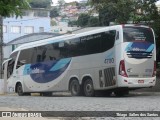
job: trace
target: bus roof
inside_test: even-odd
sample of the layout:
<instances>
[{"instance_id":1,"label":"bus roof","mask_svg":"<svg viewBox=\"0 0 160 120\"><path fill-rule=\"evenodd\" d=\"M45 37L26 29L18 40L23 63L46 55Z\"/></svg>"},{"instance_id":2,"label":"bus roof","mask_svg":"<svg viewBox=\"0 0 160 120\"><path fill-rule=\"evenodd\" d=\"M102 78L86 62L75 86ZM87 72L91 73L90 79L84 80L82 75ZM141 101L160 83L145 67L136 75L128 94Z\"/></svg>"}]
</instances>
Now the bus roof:
<instances>
[{"instance_id":1,"label":"bus roof","mask_svg":"<svg viewBox=\"0 0 160 120\"><path fill-rule=\"evenodd\" d=\"M11 54L17 51L19 51L25 49L31 48L44 45L58 42L63 41L70 39L71 39L84 36L87 35L93 34L105 31L111 29L118 28L122 27L121 28L124 26L134 26L136 25L129 24L125 24L123 25L118 25L110 26L99 28L92 30L79 33L73 34L68 34L55 37L45 39L32 42L24 44L16 48ZM143 26L141 27L145 27L147 26Z\"/></svg>"}]
</instances>

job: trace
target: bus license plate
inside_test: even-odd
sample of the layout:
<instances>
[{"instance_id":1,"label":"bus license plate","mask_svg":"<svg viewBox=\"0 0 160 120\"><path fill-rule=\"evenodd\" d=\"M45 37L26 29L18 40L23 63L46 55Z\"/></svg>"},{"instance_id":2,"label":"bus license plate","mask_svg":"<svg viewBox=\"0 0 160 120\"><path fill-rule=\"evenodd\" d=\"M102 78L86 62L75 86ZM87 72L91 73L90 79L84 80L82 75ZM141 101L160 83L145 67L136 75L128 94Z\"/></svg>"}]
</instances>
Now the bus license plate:
<instances>
[{"instance_id":1,"label":"bus license plate","mask_svg":"<svg viewBox=\"0 0 160 120\"><path fill-rule=\"evenodd\" d=\"M144 83L144 80L138 80L138 83Z\"/></svg>"}]
</instances>

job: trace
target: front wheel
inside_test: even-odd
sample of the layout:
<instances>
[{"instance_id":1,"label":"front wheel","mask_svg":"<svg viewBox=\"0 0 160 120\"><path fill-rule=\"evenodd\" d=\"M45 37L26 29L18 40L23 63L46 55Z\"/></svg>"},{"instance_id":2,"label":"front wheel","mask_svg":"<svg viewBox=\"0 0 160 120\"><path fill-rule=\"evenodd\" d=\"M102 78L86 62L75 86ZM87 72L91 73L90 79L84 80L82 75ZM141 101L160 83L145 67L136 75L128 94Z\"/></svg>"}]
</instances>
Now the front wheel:
<instances>
[{"instance_id":1,"label":"front wheel","mask_svg":"<svg viewBox=\"0 0 160 120\"><path fill-rule=\"evenodd\" d=\"M24 95L22 85L20 82L17 86L17 92L19 96L23 96Z\"/></svg>"},{"instance_id":2,"label":"front wheel","mask_svg":"<svg viewBox=\"0 0 160 120\"><path fill-rule=\"evenodd\" d=\"M84 82L84 90L85 96L90 97L94 96L95 94L95 93L92 80L90 78L88 79Z\"/></svg>"}]
</instances>

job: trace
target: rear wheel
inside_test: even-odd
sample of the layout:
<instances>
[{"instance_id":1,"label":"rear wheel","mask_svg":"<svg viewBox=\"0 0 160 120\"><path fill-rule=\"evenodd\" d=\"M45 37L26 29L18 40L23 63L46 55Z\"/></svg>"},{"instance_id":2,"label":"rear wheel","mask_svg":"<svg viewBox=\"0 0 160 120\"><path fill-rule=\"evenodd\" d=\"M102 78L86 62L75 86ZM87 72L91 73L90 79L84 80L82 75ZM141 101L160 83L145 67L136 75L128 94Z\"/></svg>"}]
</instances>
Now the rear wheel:
<instances>
[{"instance_id":1,"label":"rear wheel","mask_svg":"<svg viewBox=\"0 0 160 120\"><path fill-rule=\"evenodd\" d=\"M70 86L71 95L73 96L77 96L80 95L80 85L78 81L78 80L75 79L71 81Z\"/></svg>"},{"instance_id":2,"label":"rear wheel","mask_svg":"<svg viewBox=\"0 0 160 120\"><path fill-rule=\"evenodd\" d=\"M91 97L95 95L95 93L92 80L89 78L84 82L84 92L85 96Z\"/></svg>"}]
</instances>

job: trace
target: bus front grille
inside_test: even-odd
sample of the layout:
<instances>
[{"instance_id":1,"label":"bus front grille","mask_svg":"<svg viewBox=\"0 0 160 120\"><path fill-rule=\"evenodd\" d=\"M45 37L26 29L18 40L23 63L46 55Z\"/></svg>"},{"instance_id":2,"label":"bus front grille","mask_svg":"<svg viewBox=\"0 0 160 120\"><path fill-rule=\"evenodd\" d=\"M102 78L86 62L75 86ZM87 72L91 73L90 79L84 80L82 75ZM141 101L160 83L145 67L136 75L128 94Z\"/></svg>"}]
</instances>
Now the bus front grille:
<instances>
[{"instance_id":1,"label":"bus front grille","mask_svg":"<svg viewBox=\"0 0 160 120\"><path fill-rule=\"evenodd\" d=\"M104 75L105 87L110 86L112 86L116 83L113 82L115 75L115 69L113 66L112 68L108 68L104 69Z\"/></svg>"}]
</instances>

